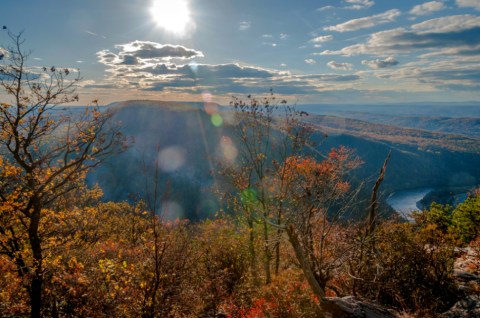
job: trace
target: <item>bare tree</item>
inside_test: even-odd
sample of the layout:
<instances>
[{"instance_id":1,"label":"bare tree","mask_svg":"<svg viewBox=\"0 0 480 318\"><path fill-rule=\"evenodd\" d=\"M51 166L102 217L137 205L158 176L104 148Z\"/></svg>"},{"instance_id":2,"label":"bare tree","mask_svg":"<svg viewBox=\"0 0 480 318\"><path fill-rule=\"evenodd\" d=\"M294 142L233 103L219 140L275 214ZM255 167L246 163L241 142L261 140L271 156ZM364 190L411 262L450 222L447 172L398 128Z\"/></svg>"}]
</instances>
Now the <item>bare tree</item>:
<instances>
[{"instance_id":1,"label":"bare tree","mask_svg":"<svg viewBox=\"0 0 480 318\"><path fill-rule=\"evenodd\" d=\"M233 128L238 145L239 155L235 164L222 168L222 174L226 176L233 188L233 201L236 205L236 209L241 211L250 233L250 249L252 269L252 276L257 278L257 252L255 248L256 230L260 224L263 249L263 262L266 284L270 283L272 275L272 261L275 261L275 273L278 274L280 259L280 239L283 231L279 229L272 230L271 223L281 223L285 206L281 205L288 192L288 186L284 166L286 158L294 154L298 155L304 151L312 131L309 125L299 119L307 113L298 111L284 100L277 100L272 91L270 95L261 99L256 99L249 95L246 101L234 97L231 103L233 110L236 124ZM271 184L274 179L276 184Z\"/></svg>"},{"instance_id":2,"label":"bare tree","mask_svg":"<svg viewBox=\"0 0 480 318\"><path fill-rule=\"evenodd\" d=\"M0 65L0 87L3 92L0 108L0 253L6 254L16 265L18 273L24 280L26 288L30 296L31 317L40 317L42 308L43 270L44 266L43 247L46 239L43 235L42 222L45 213L54 213L51 208L58 199L75 189L77 181L84 179L87 172L113 154L123 149L124 141L118 127L110 124L111 113L103 112L97 107L86 108L83 114L74 118L57 110L57 105L78 101L75 90L80 78L78 72L65 68L50 67L36 68L27 66L27 61L30 53L23 50L24 40L21 33L16 34L6 29L11 45L5 48L3 61Z\"/></svg>"}]
</instances>

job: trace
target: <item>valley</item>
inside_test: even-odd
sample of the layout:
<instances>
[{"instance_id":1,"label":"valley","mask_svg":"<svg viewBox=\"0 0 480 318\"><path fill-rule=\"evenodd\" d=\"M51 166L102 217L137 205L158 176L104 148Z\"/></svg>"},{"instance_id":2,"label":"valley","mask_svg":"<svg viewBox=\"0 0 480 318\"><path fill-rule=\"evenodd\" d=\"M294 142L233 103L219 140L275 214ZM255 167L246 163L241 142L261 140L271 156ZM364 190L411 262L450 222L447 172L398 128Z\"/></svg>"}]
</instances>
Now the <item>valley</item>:
<instances>
[{"instance_id":1,"label":"valley","mask_svg":"<svg viewBox=\"0 0 480 318\"><path fill-rule=\"evenodd\" d=\"M158 182L160 189L166 190L167 184L170 190L168 201L176 207L174 216L196 220L206 218L221 206L211 191L218 179L213 172L219 163L225 162L228 148L235 153L235 142L228 108L213 104L193 103L160 102L148 101L129 101L110 105L106 107L115 112L114 120L121 122L123 133L134 141L128 150L94 171L88 178L91 183L98 183L105 192L105 200L130 200L134 197L144 198L154 182L155 161L159 166L160 172ZM465 135L402 127L328 115L317 115L312 112L306 119L315 129L314 140L316 145L312 151L315 156L323 156L332 148L342 145L353 149L364 163L352 174L352 181L364 188L363 192L366 198L387 153L392 149L392 156L382 188L383 203L393 192L421 188L436 188L456 186L474 186L480 183L480 167L478 163L480 151L480 139L474 136L479 128L472 124L470 136ZM222 125L214 125L211 120L215 114L222 118ZM158 162L167 160L175 163ZM359 214L364 208L358 207Z\"/></svg>"}]
</instances>

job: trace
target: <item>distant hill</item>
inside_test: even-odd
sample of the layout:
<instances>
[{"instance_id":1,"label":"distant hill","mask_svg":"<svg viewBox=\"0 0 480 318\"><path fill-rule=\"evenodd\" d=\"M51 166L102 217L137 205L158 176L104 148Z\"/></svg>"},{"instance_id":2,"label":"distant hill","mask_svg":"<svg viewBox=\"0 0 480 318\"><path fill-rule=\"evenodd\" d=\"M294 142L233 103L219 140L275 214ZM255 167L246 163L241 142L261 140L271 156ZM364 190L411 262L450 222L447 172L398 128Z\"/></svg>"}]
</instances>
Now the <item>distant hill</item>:
<instances>
[{"instance_id":1,"label":"distant hill","mask_svg":"<svg viewBox=\"0 0 480 318\"><path fill-rule=\"evenodd\" d=\"M436 152L447 151L453 151L475 153L480 153L480 119L458 118L448 118L448 120L441 121L437 118L428 119L424 118L423 120L417 117L412 118L390 117L386 116L381 121L382 116L378 116L378 121L383 123L374 123L362 120L332 116L312 115L307 119L317 127L323 127L326 131L337 135L344 133L370 139L387 142L393 144L401 144L415 147L419 150ZM368 115L360 114L355 118L364 118L373 121ZM399 127L417 124L421 129ZM457 133L460 131L465 132L470 131L473 137ZM453 131L454 133L443 132L442 129ZM437 132L426 130L426 126L433 130L437 130Z\"/></svg>"},{"instance_id":2,"label":"distant hill","mask_svg":"<svg viewBox=\"0 0 480 318\"><path fill-rule=\"evenodd\" d=\"M395 116L369 113L355 112L346 112L339 115L342 117L356 119L373 123L377 123L394 126L412 128L437 132L463 135L467 136L480 138L480 118L437 117L405 116Z\"/></svg>"},{"instance_id":3,"label":"distant hill","mask_svg":"<svg viewBox=\"0 0 480 318\"><path fill-rule=\"evenodd\" d=\"M192 219L200 219L216 211L219 207L217 200L209 191L215 180L212 170L221 159L222 148L227 140L235 142L225 109L219 113L225 120L221 126L212 122L211 109L219 106L212 104L206 106L202 103L184 103L141 101L127 101L107 106L115 113L114 120L122 122L123 132L128 136L132 136L135 142L126 152L113 158L89 176L89 181L101 185L107 200L128 200L136 196L144 198L152 191L156 159L159 165L160 200L168 203L169 210L173 210L175 215ZM312 115L307 117L318 130L315 137L319 145L317 151L322 154L340 145L354 148L364 163L354 176L356 182L367 180L366 192L374 180L389 150L393 150L392 159L382 188L386 195L393 190L421 187L479 184L480 180L479 139L464 136L428 132L424 130L404 129L394 126L374 124L358 120L342 119L337 117ZM323 140L325 132L330 136Z\"/></svg>"},{"instance_id":4,"label":"distant hill","mask_svg":"<svg viewBox=\"0 0 480 318\"><path fill-rule=\"evenodd\" d=\"M437 102L433 103L424 102L422 103L392 104L333 104L335 105L321 104L298 105L299 109L315 114L324 115L333 115L343 117L349 117L348 114L363 113L375 116L379 115L399 117L406 116L423 117L477 118L480 118L480 102L470 102L454 103L450 102L442 103Z\"/></svg>"}]
</instances>

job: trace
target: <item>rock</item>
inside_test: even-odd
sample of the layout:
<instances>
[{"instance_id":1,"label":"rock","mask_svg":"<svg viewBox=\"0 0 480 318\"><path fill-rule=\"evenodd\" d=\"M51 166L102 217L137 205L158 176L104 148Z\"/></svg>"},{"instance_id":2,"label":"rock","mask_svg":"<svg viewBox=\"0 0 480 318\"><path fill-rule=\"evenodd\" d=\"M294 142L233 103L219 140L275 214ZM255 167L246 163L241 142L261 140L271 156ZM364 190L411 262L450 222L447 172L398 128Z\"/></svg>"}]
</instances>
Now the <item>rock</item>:
<instances>
[{"instance_id":1,"label":"rock","mask_svg":"<svg viewBox=\"0 0 480 318\"><path fill-rule=\"evenodd\" d=\"M439 316L441 318L475 318L480 317L480 295L472 295L464 298L456 303L451 309Z\"/></svg>"},{"instance_id":2,"label":"rock","mask_svg":"<svg viewBox=\"0 0 480 318\"><path fill-rule=\"evenodd\" d=\"M326 303L322 307L325 318L392 318L396 317L396 313L379 305L369 302L361 300L353 296L349 296L341 298L334 297L326 299Z\"/></svg>"},{"instance_id":3,"label":"rock","mask_svg":"<svg viewBox=\"0 0 480 318\"><path fill-rule=\"evenodd\" d=\"M470 273L480 275L480 259L478 251L479 250L469 247L465 248L459 249L460 253L454 263L454 267L456 271L468 272Z\"/></svg>"},{"instance_id":4,"label":"rock","mask_svg":"<svg viewBox=\"0 0 480 318\"><path fill-rule=\"evenodd\" d=\"M457 270L456 271L455 269L454 274L455 277L464 281L473 281L478 280L480 279L477 275L463 271Z\"/></svg>"}]
</instances>

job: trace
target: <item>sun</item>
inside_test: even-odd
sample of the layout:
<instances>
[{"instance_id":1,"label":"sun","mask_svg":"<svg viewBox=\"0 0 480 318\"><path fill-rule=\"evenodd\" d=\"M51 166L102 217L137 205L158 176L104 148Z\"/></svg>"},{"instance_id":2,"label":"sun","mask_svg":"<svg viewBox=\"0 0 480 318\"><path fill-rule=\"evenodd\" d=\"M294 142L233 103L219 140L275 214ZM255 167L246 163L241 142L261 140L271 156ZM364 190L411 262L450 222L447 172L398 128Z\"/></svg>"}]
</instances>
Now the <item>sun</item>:
<instances>
[{"instance_id":1,"label":"sun","mask_svg":"<svg viewBox=\"0 0 480 318\"><path fill-rule=\"evenodd\" d=\"M190 22L190 12L188 6L187 0L154 0L150 9L150 11L154 20L157 25L172 33L181 34L185 32Z\"/></svg>"}]
</instances>

